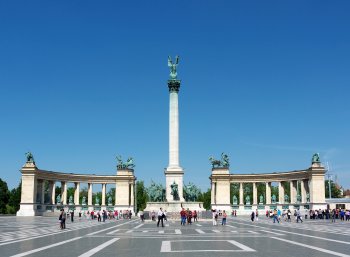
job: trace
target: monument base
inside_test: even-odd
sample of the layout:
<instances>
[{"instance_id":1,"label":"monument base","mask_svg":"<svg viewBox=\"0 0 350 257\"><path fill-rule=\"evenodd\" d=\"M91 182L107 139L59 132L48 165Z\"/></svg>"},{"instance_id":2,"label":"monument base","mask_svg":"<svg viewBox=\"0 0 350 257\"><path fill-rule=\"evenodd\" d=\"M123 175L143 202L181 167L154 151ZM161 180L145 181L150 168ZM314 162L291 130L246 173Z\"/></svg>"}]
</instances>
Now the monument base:
<instances>
[{"instance_id":1,"label":"monument base","mask_svg":"<svg viewBox=\"0 0 350 257\"><path fill-rule=\"evenodd\" d=\"M204 211L206 210L203 206L203 202L182 202L179 201L175 202L147 202L146 208L143 210L151 212L153 211L157 212L161 207L164 211L171 212L180 212L183 208L188 209L192 211L196 210L197 212Z\"/></svg>"},{"instance_id":2,"label":"monument base","mask_svg":"<svg viewBox=\"0 0 350 257\"><path fill-rule=\"evenodd\" d=\"M35 204L20 204L20 208L18 212L17 210L16 216L41 216L42 214L41 212L37 210L37 205Z\"/></svg>"}]
</instances>

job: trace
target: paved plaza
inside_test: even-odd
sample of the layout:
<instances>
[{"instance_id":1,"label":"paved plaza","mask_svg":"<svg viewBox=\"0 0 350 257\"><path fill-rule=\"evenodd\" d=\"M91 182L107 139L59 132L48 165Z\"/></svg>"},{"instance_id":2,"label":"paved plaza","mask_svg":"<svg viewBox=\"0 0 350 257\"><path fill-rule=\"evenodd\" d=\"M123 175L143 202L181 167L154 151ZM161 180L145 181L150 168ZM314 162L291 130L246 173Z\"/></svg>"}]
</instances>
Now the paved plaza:
<instances>
[{"instance_id":1,"label":"paved plaza","mask_svg":"<svg viewBox=\"0 0 350 257\"><path fill-rule=\"evenodd\" d=\"M68 221L66 230L59 230L58 217L0 217L0 256L79 256L83 257L92 256L123 256L127 257L146 256L232 256L292 256L350 256L350 222L342 222L338 221L334 224L326 220L306 220L302 223L290 223L284 222L273 224L271 219L261 217L258 222L251 222L248 216L229 218L226 226L213 226L211 220L202 220L191 225L181 226L179 221L171 220L165 223L165 227L157 227L156 222L148 221L141 223L139 219L125 220L108 220L104 223L96 220L91 221L85 218L76 219L74 223Z\"/></svg>"}]
</instances>

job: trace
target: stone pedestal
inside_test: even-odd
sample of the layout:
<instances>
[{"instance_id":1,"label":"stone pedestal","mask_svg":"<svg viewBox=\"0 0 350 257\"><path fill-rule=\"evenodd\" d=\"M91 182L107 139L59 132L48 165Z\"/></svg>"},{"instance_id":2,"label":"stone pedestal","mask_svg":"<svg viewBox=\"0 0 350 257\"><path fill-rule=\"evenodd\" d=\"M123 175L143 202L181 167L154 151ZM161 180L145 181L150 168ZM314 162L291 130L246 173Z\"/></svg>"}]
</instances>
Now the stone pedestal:
<instances>
[{"instance_id":1,"label":"stone pedestal","mask_svg":"<svg viewBox=\"0 0 350 257\"><path fill-rule=\"evenodd\" d=\"M40 209L41 205L39 203L39 209L38 211L37 196L37 168L34 162L27 162L22 168L21 170L22 176L21 199L20 208L16 215L19 216L31 216L42 215L39 213L41 213Z\"/></svg>"},{"instance_id":2,"label":"stone pedestal","mask_svg":"<svg viewBox=\"0 0 350 257\"><path fill-rule=\"evenodd\" d=\"M115 205L116 209L120 210L124 210L126 209L130 210L134 210L134 187L135 183L134 170L132 169L118 169L117 172L118 182L116 183L115 196Z\"/></svg>"},{"instance_id":3,"label":"stone pedestal","mask_svg":"<svg viewBox=\"0 0 350 257\"><path fill-rule=\"evenodd\" d=\"M167 168L164 173L165 173L166 181L166 198L167 202L184 202L183 193L183 177L184 173L182 169L180 168L175 169ZM171 195L171 185L175 182L178 186L178 188L179 200L174 200L173 195Z\"/></svg>"}]
</instances>

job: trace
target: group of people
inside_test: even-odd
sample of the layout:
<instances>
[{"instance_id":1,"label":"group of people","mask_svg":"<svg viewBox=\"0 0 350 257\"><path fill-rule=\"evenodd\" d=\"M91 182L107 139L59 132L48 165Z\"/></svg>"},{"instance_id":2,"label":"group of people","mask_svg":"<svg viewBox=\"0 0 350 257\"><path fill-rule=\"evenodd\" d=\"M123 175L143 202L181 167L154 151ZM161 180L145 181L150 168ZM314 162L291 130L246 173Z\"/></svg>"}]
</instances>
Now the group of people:
<instances>
[{"instance_id":1,"label":"group of people","mask_svg":"<svg viewBox=\"0 0 350 257\"><path fill-rule=\"evenodd\" d=\"M121 219L131 219L132 215L132 211L131 210L117 211L119 210L109 211L105 210L99 211L92 210L90 211L79 211L78 215L80 220L84 216L84 218L93 220L97 219L98 222L105 222L108 218L109 220L114 219L118 220ZM60 209L59 220L60 228L65 230L66 226L66 221L70 216L71 222L74 222L75 211L74 210L70 210L66 212L64 209Z\"/></svg>"},{"instance_id":2,"label":"group of people","mask_svg":"<svg viewBox=\"0 0 350 257\"><path fill-rule=\"evenodd\" d=\"M340 209L336 208L331 210L332 209L320 210L322 209L316 210L311 210L309 211L310 219L332 219L332 222L335 222L335 220L339 219L342 221L350 221L350 210L348 209Z\"/></svg>"},{"instance_id":3,"label":"group of people","mask_svg":"<svg viewBox=\"0 0 350 257\"><path fill-rule=\"evenodd\" d=\"M224 209L221 213L221 211L217 211L216 209L212 209L212 216L213 226L217 226L218 224L218 218L221 217L221 224L222 226L226 225L227 218L227 214L225 210Z\"/></svg>"},{"instance_id":4,"label":"group of people","mask_svg":"<svg viewBox=\"0 0 350 257\"><path fill-rule=\"evenodd\" d=\"M188 209L186 211L185 208L182 208L181 212L180 210L181 221L181 225L185 226L187 221L188 226L189 225L192 225L192 218L194 223L198 221L198 214L196 210L192 211Z\"/></svg>"}]
</instances>

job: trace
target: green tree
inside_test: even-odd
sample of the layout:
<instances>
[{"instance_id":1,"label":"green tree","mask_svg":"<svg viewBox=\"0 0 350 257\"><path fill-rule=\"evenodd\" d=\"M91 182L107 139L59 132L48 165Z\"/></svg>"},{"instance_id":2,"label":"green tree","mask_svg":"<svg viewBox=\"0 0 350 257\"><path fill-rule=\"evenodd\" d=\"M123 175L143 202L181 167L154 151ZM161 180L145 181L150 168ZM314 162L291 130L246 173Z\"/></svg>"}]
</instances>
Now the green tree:
<instances>
[{"instance_id":1,"label":"green tree","mask_svg":"<svg viewBox=\"0 0 350 257\"><path fill-rule=\"evenodd\" d=\"M205 192L201 193L198 198L199 203L200 202L203 202L203 206L206 210L210 210L211 208L211 190L210 188Z\"/></svg>"},{"instance_id":2,"label":"green tree","mask_svg":"<svg viewBox=\"0 0 350 257\"><path fill-rule=\"evenodd\" d=\"M146 208L146 204L149 198L144 184L144 181L141 180L136 182L136 198L137 196L136 210L137 212Z\"/></svg>"},{"instance_id":3,"label":"green tree","mask_svg":"<svg viewBox=\"0 0 350 257\"><path fill-rule=\"evenodd\" d=\"M6 182L1 179L0 180L0 213L2 214L6 214L7 212L7 207L6 207L9 201L9 192L8 187Z\"/></svg>"},{"instance_id":4,"label":"green tree","mask_svg":"<svg viewBox=\"0 0 350 257\"><path fill-rule=\"evenodd\" d=\"M331 185L331 197L334 198L340 198L342 197L340 188L336 183L335 184L333 180L326 180L325 183L325 197L328 198L329 198L329 182Z\"/></svg>"},{"instance_id":5,"label":"green tree","mask_svg":"<svg viewBox=\"0 0 350 257\"><path fill-rule=\"evenodd\" d=\"M20 182L17 188L12 189L9 194L8 211L6 211L10 214L14 214L18 211L20 207L21 195L21 182Z\"/></svg>"}]
</instances>

